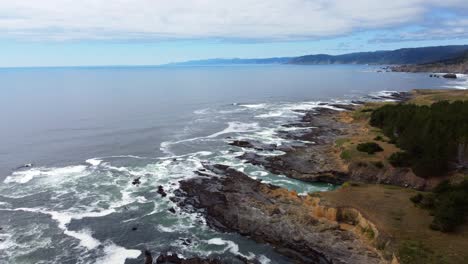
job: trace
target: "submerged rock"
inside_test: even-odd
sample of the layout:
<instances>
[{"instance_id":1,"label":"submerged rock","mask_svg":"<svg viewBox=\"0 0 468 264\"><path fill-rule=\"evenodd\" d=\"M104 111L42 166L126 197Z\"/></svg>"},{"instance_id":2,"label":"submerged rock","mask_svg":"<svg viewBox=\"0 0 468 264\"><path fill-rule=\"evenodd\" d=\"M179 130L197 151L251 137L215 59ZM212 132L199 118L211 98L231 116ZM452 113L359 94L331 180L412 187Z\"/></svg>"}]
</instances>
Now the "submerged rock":
<instances>
[{"instance_id":1,"label":"submerged rock","mask_svg":"<svg viewBox=\"0 0 468 264\"><path fill-rule=\"evenodd\" d=\"M142 177L137 177L139 178L135 178L132 182L133 185L139 185L141 183L140 178Z\"/></svg>"},{"instance_id":2,"label":"submerged rock","mask_svg":"<svg viewBox=\"0 0 468 264\"><path fill-rule=\"evenodd\" d=\"M159 185L161 186L158 186L158 188L157 193L161 195L162 197L166 197L167 195L167 194L164 190L163 186Z\"/></svg>"}]
</instances>

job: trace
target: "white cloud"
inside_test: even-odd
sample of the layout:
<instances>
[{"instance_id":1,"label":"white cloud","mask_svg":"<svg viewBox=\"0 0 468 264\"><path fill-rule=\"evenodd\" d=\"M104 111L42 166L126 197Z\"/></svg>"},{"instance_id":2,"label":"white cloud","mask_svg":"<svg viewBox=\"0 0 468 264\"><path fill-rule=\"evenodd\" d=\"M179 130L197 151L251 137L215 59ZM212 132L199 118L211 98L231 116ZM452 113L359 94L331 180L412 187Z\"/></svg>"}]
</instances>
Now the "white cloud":
<instances>
[{"instance_id":1,"label":"white cloud","mask_svg":"<svg viewBox=\"0 0 468 264\"><path fill-rule=\"evenodd\" d=\"M431 8L467 8L466 0L446 0L442 2L434 0L392 0L388 1L366 0L236 0L229 1L212 0L0 0L0 33L2 37L33 39L54 39L58 40L77 39L124 39L147 38L173 39L182 38L238 38L261 39L295 39L333 36L348 33L354 30L382 28L420 22Z\"/></svg>"}]
</instances>

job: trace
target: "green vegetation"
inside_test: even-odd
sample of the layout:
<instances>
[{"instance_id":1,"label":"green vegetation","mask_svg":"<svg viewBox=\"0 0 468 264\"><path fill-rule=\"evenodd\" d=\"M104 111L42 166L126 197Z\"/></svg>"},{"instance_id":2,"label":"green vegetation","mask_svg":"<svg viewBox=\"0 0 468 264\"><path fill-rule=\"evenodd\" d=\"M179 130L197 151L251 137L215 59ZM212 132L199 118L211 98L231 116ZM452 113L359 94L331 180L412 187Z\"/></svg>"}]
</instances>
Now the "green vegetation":
<instances>
[{"instance_id":1,"label":"green vegetation","mask_svg":"<svg viewBox=\"0 0 468 264\"><path fill-rule=\"evenodd\" d=\"M374 154L374 153L383 151L382 147L376 143L374 142L368 142L366 143L362 143L357 145L357 150L361 152L365 152L369 154Z\"/></svg>"},{"instance_id":2,"label":"green vegetation","mask_svg":"<svg viewBox=\"0 0 468 264\"><path fill-rule=\"evenodd\" d=\"M380 141L384 142L385 141L383 137L379 135L375 137L374 140L376 141Z\"/></svg>"},{"instance_id":3,"label":"green vegetation","mask_svg":"<svg viewBox=\"0 0 468 264\"><path fill-rule=\"evenodd\" d=\"M394 166L395 167L408 167L411 165L409 161L410 161L410 156L405 152L395 152L397 153L393 153L388 159L390 164Z\"/></svg>"},{"instance_id":4,"label":"green vegetation","mask_svg":"<svg viewBox=\"0 0 468 264\"><path fill-rule=\"evenodd\" d=\"M350 141L350 139L346 138L340 138L335 141L336 146L340 147L344 145L343 144Z\"/></svg>"},{"instance_id":5,"label":"green vegetation","mask_svg":"<svg viewBox=\"0 0 468 264\"><path fill-rule=\"evenodd\" d=\"M352 157L350 151L346 150L344 151L340 154L340 158L342 158L344 160L349 161L351 158Z\"/></svg>"},{"instance_id":6,"label":"green vegetation","mask_svg":"<svg viewBox=\"0 0 468 264\"><path fill-rule=\"evenodd\" d=\"M398 253L400 260L401 264L418 264L437 263L442 264L448 262L444 258L438 255L419 241L408 240L401 242L398 249Z\"/></svg>"},{"instance_id":7,"label":"green vegetation","mask_svg":"<svg viewBox=\"0 0 468 264\"><path fill-rule=\"evenodd\" d=\"M406 154L397 154L389 161L399 165L409 165L417 175L424 177L439 176L446 174L450 169L450 163L457 162L457 151L460 147L463 148L468 144L468 101L456 101L451 103L446 101L441 101L428 106L421 106L410 104L386 105L373 111L371 115L370 124L381 129L386 136L390 138L390 142L395 142L398 147L404 150Z\"/></svg>"},{"instance_id":8,"label":"green vegetation","mask_svg":"<svg viewBox=\"0 0 468 264\"><path fill-rule=\"evenodd\" d=\"M433 192L425 195L421 194L417 194L409 199L422 208L429 209L434 216L434 218L430 226L431 229L447 232L454 231L457 227L465 222L465 218L468 214L468 180L465 180L459 184L451 184L447 181L443 182L434 189Z\"/></svg>"},{"instance_id":9,"label":"green vegetation","mask_svg":"<svg viewBox=\"0 0 468 264\"><path fill-rule=\"evenodd\" d=\"M384 168L384 166L383 162L379 161L373 161L375 162L371 162L374 166L380 169Z\"/></svg>"}]
</instances>

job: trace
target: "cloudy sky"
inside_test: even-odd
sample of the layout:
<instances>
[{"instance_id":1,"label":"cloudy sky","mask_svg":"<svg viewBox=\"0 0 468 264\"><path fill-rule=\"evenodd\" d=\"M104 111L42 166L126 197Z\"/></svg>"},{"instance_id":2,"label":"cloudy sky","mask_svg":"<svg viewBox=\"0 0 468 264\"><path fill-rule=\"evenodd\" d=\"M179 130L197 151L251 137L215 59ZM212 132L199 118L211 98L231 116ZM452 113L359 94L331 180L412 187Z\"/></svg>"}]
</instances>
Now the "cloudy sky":
<instances>
[{"instance_id":1,"label":"cloudy sky","mask_svg":"<svg viewBox=\"0 0 468 264\"><path fill-rule=\"evenodd\" d=\"M122 65L151 65L184 60L224 57L257 57L290 56L318 53L338 54L342 53L434 45L468 44L468 4L466 0L315 0L95 0L0 0L0 66L6 67L17 66Z\"/></svg>"}]
</instances>

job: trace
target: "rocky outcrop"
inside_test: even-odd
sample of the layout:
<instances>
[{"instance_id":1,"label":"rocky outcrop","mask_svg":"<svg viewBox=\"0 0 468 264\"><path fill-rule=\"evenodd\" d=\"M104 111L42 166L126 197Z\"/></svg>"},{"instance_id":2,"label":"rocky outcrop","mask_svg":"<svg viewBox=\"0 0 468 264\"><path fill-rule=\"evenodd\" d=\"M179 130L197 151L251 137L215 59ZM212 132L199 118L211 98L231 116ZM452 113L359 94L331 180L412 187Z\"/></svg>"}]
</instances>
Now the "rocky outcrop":
<instances>
[{"instance_id":1,"label":"rocky outcrop","mask_svg":"<svg viewBox=\"0 0 468 264\"><path fill-rule=\"evenodd\" d=\"M439 181L431 182L424 178L415 175L410 168L396 168L392 167L378 168L371 164L359 162L355 162L348 165L348 180L354 182L378 184L385 184L420 190L432 189Z\"/></svg>"},{"instance_id":2,"label":"rocky outcrop","mask_svg":"<svg viewBox=\"0 0 468 264\"><path fill-rule=\"evenodd\" d=\"M308 196L302 197L285 189L262 183L253 179L242 173L223 165L205 165L209 170L218 176L196 178L180 182L180 189L173 200L181 207L187 210L199 210L203 212L209 225L219 230L228 231L234 231L260 242L272 244L278 252L290 258L297 263L318 263L323 264L384 263L388 262L370 244L374 238L363 239L361 229L371 228L374 235L378 233L373 225L365 220L359 213L345 209L328 207L321 204L319 198Z\"/></svg>"},{"instance_id":3,"label":"rocky outcrop","mask_svg":"<svg viewBox=\"0 0 468 264\"><path fill-rule=\"evenodd\" d=\"M286 154L277 156L261 156L249 151L238 157L252 164L262 166L266 169L275 174L281 174L291 178L297 179L309 182L324 182L336 184L341 184L348 179L345 166L331 147L338 136L344 135L351 125L341 122L337 119L337 115L338 111L326 108L318 108L314 110L306 112L300 122L291 124L284 125L286 129L279 133L282 137L295 140L303 143L289 146L282 146L281 149Z\"/></svg>"},{"instance_id":4,"label":"rocky outcrop","mask_svg":"<svg viewBox=\"0 0 468 264\"><path fill-rule=\"evenodd\" d=\"M186 259L181 258L176 254L161 254L156 260L156 264L220 264L224 263L219 260L215 259L204 259L197 257L190 258Z\"/></svg>"},{"instance_id":5,"label":"rocky outcrop","mask_svg":"<svg viewBox=\"0 0 468 264\"><path fill-rule=\"evenodd\" d=\"M231 142L230 141L229 145L244 148L250 148L258 150L265 150L269 151L274 150L278 147L274 144L266 144L259 142L250 141L240 140L235 140Z\"/></svg>"},{"instance_id":6,"label":"rocky outcrop","mask_svg":"<svg viewBox=\"0 0 468 264\"><path fill-rule=\"evenodd\" d=\"M457 79L457 75L452 73L447 73L449 74L445 74L441 77L445 78L452 79Z\"/></svg>"}]
</instances>

